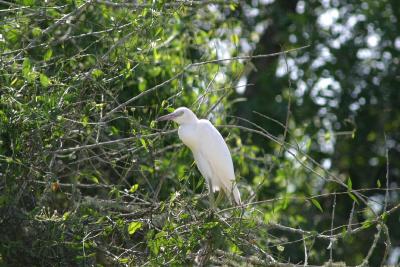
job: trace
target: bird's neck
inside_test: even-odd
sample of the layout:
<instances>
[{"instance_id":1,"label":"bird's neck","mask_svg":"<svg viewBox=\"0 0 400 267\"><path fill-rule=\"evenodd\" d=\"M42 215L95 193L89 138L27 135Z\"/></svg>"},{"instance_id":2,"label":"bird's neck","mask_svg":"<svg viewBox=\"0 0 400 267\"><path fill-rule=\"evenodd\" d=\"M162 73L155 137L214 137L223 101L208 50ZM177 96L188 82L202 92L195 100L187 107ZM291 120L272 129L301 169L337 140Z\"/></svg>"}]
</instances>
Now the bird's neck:
<instances>
[{"instance_id":1,"label":"bird's neck","mask_svg":"<svg viewBox=\"0 0 400 267\"><path fill-rule=\"evenodd\" d=\"M181 123L180 126L188 126L198 124L196 123L200 120L193 114L193 115L194 116L189 119Z\"/></svg>"},{"instance_id":2,"label":"bird's neck","mask_svg":"<svg viewBox=\"0 0 400 267\"><path fill-rule=\"evenodd\" d=\"M192 150L196 148L199 140L198 138L197 131L197 123L195 122L193 123L187 123L181 124L178 130L178 135L182 142Z\"/></svg>"}]
</instances>

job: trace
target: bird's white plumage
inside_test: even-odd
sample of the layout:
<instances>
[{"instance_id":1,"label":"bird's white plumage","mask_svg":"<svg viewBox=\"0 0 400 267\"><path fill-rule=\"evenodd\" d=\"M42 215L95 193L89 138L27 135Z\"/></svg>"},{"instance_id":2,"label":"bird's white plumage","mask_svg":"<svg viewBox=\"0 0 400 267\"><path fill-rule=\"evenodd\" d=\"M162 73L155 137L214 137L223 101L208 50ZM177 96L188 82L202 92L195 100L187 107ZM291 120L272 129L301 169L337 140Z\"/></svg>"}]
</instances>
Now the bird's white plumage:
<instances>
[{"instance_id":1,"label":"bird's white plumage","mask_svg":"<svg viewBox=\"0 0 400 267\"><path fill-rule=\"evenodd\" d=\"M233 164L230 152L227 145L218 130L212 125L210 121L202 119L201 120L197 119L196 115L189 109L183 107L178 109L173 113L160 118L160 120L165 120L170 119L180 124L178 134L183 143L191 149L197 166L200 172L207 182L210 192L214 192L222 189L228 196L232 196L237 204L241 204L240 194L235 183L235 177Z\"/></svg>"}]
</instances>

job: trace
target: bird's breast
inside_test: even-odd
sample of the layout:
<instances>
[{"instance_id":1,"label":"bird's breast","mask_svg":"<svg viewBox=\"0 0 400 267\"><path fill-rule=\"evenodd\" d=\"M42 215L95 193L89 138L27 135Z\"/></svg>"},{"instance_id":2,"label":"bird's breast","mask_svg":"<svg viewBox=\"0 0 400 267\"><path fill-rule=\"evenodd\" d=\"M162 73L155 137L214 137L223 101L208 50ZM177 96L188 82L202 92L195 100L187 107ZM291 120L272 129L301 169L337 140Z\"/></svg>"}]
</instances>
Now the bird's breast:
<instances>
[{"instance_id":1,"label":"bird's breast","mask_svg":"<svg viewBox=\"0 0 400 267\"><path fill-rule=\"evenodd\" d=\"M196 148L199 141L199 138L196 130L196 126L194 125L181 125L178 130L178 135L179 137L185 145L189 147L192 151Z\"/></svg>"}]
</instances>

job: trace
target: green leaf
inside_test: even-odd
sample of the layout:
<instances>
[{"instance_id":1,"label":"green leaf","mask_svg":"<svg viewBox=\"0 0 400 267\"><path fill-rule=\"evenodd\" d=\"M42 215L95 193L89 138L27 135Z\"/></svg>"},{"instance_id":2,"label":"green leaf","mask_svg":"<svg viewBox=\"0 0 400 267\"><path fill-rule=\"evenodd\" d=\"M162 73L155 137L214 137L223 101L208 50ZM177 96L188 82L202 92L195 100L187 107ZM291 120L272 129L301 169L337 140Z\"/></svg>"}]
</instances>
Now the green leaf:
<instances>
[{"instance_id":1,"label":"green leaf","mask_svg":"<svg viewBox=\"0 0 400 267\"><path fill-rule=\"evenodd\" d=\"M32 6L34 4L34 0L22 0L23 5L28 6Z\"/></svg>"},{"instance_id":2,"label":"green leaf","mask_svg":"<svg viewBox=\"0 0 400 267\"><path fill-rule=\"evenodd\" d=\"M128 231L130 235L132 235L138 230L142 227L143 223L142 222L134 221L135 222L131 222L128 227Z\"/></svg>"},{"instance_id":3,"label":"green leaf","mask_svg":"<svg viewBox=\"0 0 400 267\"><path fill-rule=\"evenodd\" d=\"M277 249L278 251L283 252L285 248L283 247L285 246L279 245L278 244Z\"/></svg>"},{"instance_id":4,"label":"green leaf","mask_svg":"<svg viewBox=\"0 0 400 267\"><path fill-rule=\"evenodd\" d=\"M156 67L151 68L149 69L149 73L152 77L156 77L160 74L162 70L161 67L156 66Z\"/></svg>"},{"instance_id":5,"label":"green leaf","mask_svg":"<svg viewBox=\"0 0 400 267\"><path fill-rule=\"evenodd\" d=\"M53 54L53 50L52 49L48 49L50 50L47 50L43 57L43 60L46 61L50 60Z\"/></svg>"},{"instance_id":6,"label":"green leaf","mask_svg":"<svg viewBox=\"0 0 400 267\"><path fill-rule=\"evenodd\" d=\"M230 251L235 254L240 254L241 252L240 248L235 244L232 244L230 248Z\"/></svg>"},{"instance_id":7,"label":"green leaf","mask_svg":"<svg viewBox=\"0 0 400 267\"><path fill-rule=\"evenodd\" d=\"M161 104L161 108L163 108L168 107L169 103L167 100L163 100Z\"/></svg>"},{"instance_id":8,"label":"green leaf","mask_svg":"<svg viewBox=\"0 0 400 267\"><path fill-rule=\"evenodd\" d=\"M98 78L99 78L104 74L102 70L98 69L94 69L93 71L92 69L92 76L97 79Z\"/></svg>"},{"instance_id":9,"label":"green leaf","mask_svg":"<svg viewBox=\"0 0 400 267\"><path fill-rule=\"evenodd\" d=\"M326 132L324 137L326 142L329 142L331 139L331 133L330 132Z\"/></svg>"},{"instance_id":10,"label":"green leaf","mask_svg":"<svg viewBox=\"0 0 400 267\"><path fill-rule=\"evenodd\" d=\"M180 193L178 192L174 192L176 193L172 193L170 200L170 204L172 204L176 199L176 198L180 196Z\"/></svg>"},{"instance_id":11,"label":"green leaf","mask_svg":"<svg viewBox=\"0 0 400 267\"><path fill-rule=\"evenodd\" d=\"M287 208L288 204L288 196L285 194L282 205L282 209L285 210Z\"/></svg>"},{"instance_id":12,"label":"green leaf","mask_svg":"<svg viewBox=\"0 0 400 267\"><path fill-rule=\"evenodd\" d=\"M139 83L138 87L139 91L143 92L144 91L146 90L147 86L147 82L143 77L139 77Z\"/></svg>"},{"instance_id":13,"label":"green leaf","mask_svg":"<svg viewBox=\"0 0 400 267\"><path fill-rule=\"evenodd\" d=\"M239 38L237 34L232 34L231 36L231 40L233 44L237 46L239 43Z\"/></svg>"},{"instance_id":14,"label":"green leaf","mask_svg":"<svg viewBox=\"0 0 400 267\"><path fill-rule=\"evenodd\" d=\"M145 149L148 153L149 151L149 150L145 139L143 138L141 138L140 141L142 145Z\"/></svg>"},{"instance_id":15,"label":"green leaf","mask_svg":"<svg viewBox=\"0 0 400 267\"><path fill-rule=\"evenodd\" d=\"M97 184L99 184L99 181L97 177L93 175L91 175L90 178L91 181Z\"/></svg>"},{"instance_id":16,"label":"green leaf","mask_svg":"<svg viewBox=\"0 0 400 267\"><path fill-rule=\"evenodd\" d=\"M384 222L386 222L388 217L388 212L384 211L386 212L383 212L380 216Z\"/></svg>"},{"instance_id":17,"label":"green leaf","mask_svg":"<svg viewBox=\"0 0 400 267\"><path fill-rule=\"evenodd\" d=\"M22 72L23 76L28 82L32 82L36 79L37 75L38 74L34 71L32 69L31 63L29 58L25 58L22 65Z\"/></svg>"},{"instance_id":18,"label":"green leaf","mask_svg":"<svg viewBox=\"0 0 400 267\"><path fill-rule=\"evenodd\" d=\"M32 30L32 34L34 37L38 37L42 34L42 30L38 27L34 27Z\"/></svg>"},{"instance_id":19,"label":"green leaf","mask_svg":"<svg viewBox=\"0 0 400 267\"><path fill-rule=\"evenodd\" d=\"M111 133L111 135L118 135L119 133L119 129L117 127L113 126L110 127Z\"/></svg>"},{"instance_id":20,"label":"green leaf","mask_svg":"<svg viewBox=\"0 0 400 267\"><path fill-rule=\"evenodd\" d=\"M372 226L374 224L369 220L367 220L362 223L362 227L360 228L365 229L366 229Z\"/></svg>"},{"instance_id":21,"label":"green leaf","mask_svg":"<svg viewBox=\"0 0 400 267\"><path fill-rule=\"evenodd\" d=\"M70 212L65 212L63 215L63 219L64 221L68 220L68 219L70 216Z\"/></svg>"},{"instance_id":22,"label":"green leaf","mask_svg":"<svg viewBox=\"0 0 400 267\"><path fill-rule=\"evenodd\" d=\"M50 85L51 85L51 81L50 80L45 74L41 73L40 74L40 82L42 86L46 88Z\"/></svg>"},{"instance_id":23,"label":"green leaf","mask_svg":"<svg viewBox=\"0 0 400 267\"><path fill-rule=\"evenodd\" d=\"M320 204L317 200L318 199L312 198L311 201L322 213L323 211L323 210Z\"/></svg>"},{"instance_id":24,"label":"green leaf","mask_svg":"<svg viewBox=\"0 0 400 267\"><path fill-rule=\"evenodd\" d=\"M134 184L134 186L133 184L129 191L131 193L133 193L138 189L139 185L138 184Z\"/></svg>"},{"instance_id":25,"label":"green leaf","mask_svg":"<svg viewBox=\"0 0 400 267\"><path fill-rule=\"evenodd\" d=\"M351 191L352 189L352 182L350 176L347 181L348 190Z\"/></svg>"},{"instance_id":26,"label":"green leaf","mask_svg":"<svg viewBox=\"0 0 400 267\"><path fill-rule=\"evenodd\" d=\"M30 72L31 72L31 65L30 60L29 58L25 58L22 65L22 73L25 79L26 78L28 77Z\"/></svg>"},{"instance_id":27,"label":"green leaf","mask_svg":"<svg viewBox=\"0 0 400 267\"><path fill-rule=\"evenodd\" d=\"M348 232L346 228L347 227L342 227L341 235L343 239L346 238Z\"/></svg>"},{"instance_id":28,"label":"green leaf","mask_svg":"<svg viewBox=\"0 0 400 267\"><path fill-rule=\"evenodd\" d=\"M358 204L359 204L358 200L354 194L350 192L352 189L352 182L350 176L347 181L348 193L349 197Z\"/></svg>"},{"instance_id":29,"label":"green leaf","mask_svg":"<svg viewBox=\"0 0 400 267\"><path fill-rule=\"evenodd\" d=\"M123 264L125 264L129 263L130 259L128 258L119 258L118 261Z\"/></svg>"},{"instance_id":30,"label":"green leaf","mask_svg":"<svg viewBox=\"0 0 400 267\"><path fill-rule=\"evenodd\" d=\"M216 221L212 222L209 222L204 224L203 227L206 229L211 229L215 227L220 223Z\"/></svg>"},{"instance_id":31,"label":"green leaf","mask_svg":"<svg viewBox=\"0 0 400 267\"><path fill-rule=\"evenodd\" d=\"M189 214L185 213L183 213L180 215L180 219L184 220L189 218L190 217Z\"/></svg>"},{"instance_id":32,"label":"green leaf","mask_svg":"<svg viewBox=\"0 0 400 267\"><path fill-rule=\"evenodd\" d=\"M348 193L349 197L352 198L353 202L354 201L358 204L359 204L358 200L355 196L355 195L349 192Z\"/></svg>"},{"instance_id":33,"label":"green leaf","mask_svg":"<svg viewBox=\"0 0 400 267\"><path fill-rule=\"evenodd\" d=\"M381 183L379 179L377 181L377 187L380 188L381 188Z\"/></svg>"},{"instance_id":34,"label":"green leaf","mask_svg":"<svg viewBox=\"0 0 400 267\"><path fill-rule=\"evenodd\" d=\"M83 126L86 127L87 126L89 122L89 118L87 116L83 116L82 121L81 121Z\"/></svg>"}]
</instances>

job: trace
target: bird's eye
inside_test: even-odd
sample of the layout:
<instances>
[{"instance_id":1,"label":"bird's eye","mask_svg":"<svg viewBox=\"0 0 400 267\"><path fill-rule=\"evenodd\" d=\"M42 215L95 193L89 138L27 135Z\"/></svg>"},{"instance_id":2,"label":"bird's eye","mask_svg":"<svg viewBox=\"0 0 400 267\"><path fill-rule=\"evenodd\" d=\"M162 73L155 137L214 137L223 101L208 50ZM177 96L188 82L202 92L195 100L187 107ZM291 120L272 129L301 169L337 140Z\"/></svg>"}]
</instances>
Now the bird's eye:
<instances>
[{"instance_id":1,"label":"bird's eye","mask_svg":"<svg viewBox=\"0 0 400 267\"><path fill-rule=\"evenodd\" d=\"M182 116L184 113L184 111L182 110L180 111L178 111L176 115L178 116Z\"/></svg>"}]
</instances>

